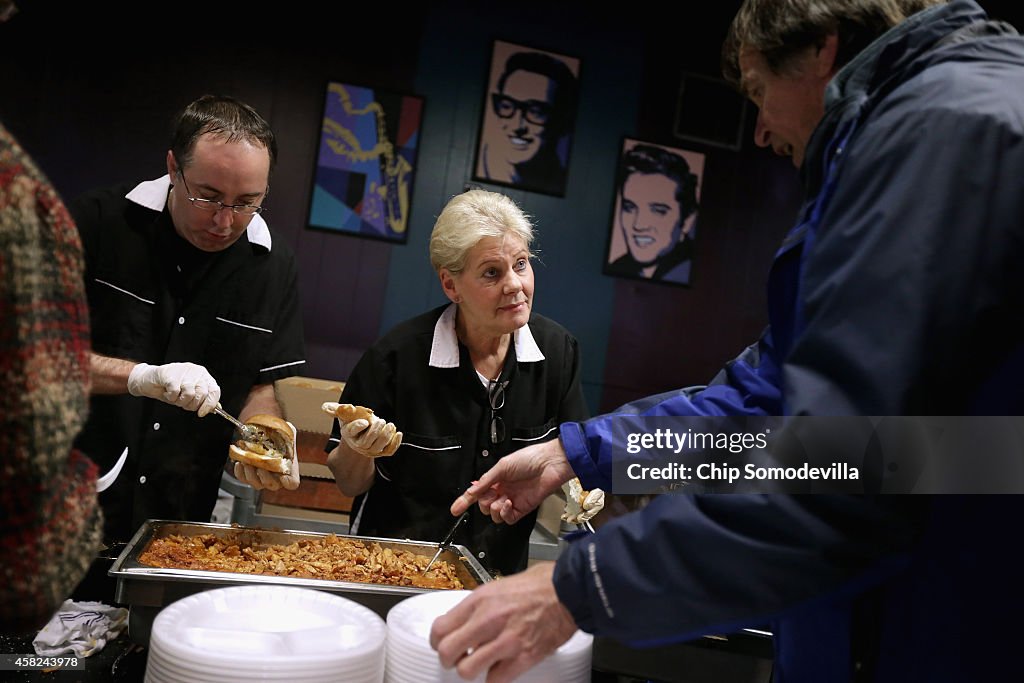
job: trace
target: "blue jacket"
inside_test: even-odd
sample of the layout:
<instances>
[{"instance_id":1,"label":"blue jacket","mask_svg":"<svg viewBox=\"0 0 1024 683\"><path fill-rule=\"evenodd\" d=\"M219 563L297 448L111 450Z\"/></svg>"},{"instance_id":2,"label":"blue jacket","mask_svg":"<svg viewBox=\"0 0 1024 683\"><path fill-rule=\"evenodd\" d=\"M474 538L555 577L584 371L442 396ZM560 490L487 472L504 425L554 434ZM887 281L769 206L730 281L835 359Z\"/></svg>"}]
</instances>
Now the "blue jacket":
<instances>
[{"instance_id":1,"label":"blue jacket","mask_svg":"<svg viewBox=\"0 0 1024 683\"><path fill-rule=\"evenodd\" d=\"M834 77L826 94L826 112L809 143L801 173L808 199L775 257L768 284L769 328L700 392L682 390L644 399L610 415L561 426L561 439L584 488L611 488L612 421L659 415L1018 415L1024 412L1024 42L1010 27L984 23L984 12L972 0L958 0L917 14L872 43ZM1018 496L801 496L661 495L640 512L617 519L567 548L556 565L555 589L582 629L635 644L661 644L768 624L775 635L775 681L942 681L999 680L1017 668L1013 620L1024 614L1019 572L1024 553L1005 527L1020 524L1024 503Z\"/></svg>"}]
</instances>

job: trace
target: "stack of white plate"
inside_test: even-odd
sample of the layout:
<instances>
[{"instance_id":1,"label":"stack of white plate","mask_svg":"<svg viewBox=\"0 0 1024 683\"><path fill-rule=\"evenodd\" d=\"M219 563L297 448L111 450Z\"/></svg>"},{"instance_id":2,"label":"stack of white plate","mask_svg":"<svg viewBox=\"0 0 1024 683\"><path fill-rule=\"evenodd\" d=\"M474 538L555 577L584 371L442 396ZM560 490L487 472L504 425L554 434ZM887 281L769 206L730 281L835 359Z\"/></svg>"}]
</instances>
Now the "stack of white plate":
<instances>
[{"instance_id":1,"label":"stack of white plate","mask_svg":"<svg viewBox=\"0 0 1024 683\"><path fill-rule=\"evenodd\" d=\"M146 683L218 683L264 681L287 681L291 683L380 683L383 679L387 628L383 619L367 607L343 597L312 589L277 586L237 586L205 591L176 601L161 611L153 622L145 679Z\"/></svg>"},{"instance_id":2,"label":"stack of white plate","mask_svg":"<svg viewBox=\"0 0 1024 683\"><path fill-rule=\"evenodd\" d=\"M429 634L434 619L449 611L471 592L464 590L444 590L421 594L401 601L389 610L387 617L387 639L385 680L389 683L465 683L455 671L442 668L437 653L429 645ZM593 636L578 630L572 637L550 656L540 662L516 679L517 683L585 683L590 680ZM486 675L480 675L473 683L482 683Z\"/></svg>"}]
</instances>

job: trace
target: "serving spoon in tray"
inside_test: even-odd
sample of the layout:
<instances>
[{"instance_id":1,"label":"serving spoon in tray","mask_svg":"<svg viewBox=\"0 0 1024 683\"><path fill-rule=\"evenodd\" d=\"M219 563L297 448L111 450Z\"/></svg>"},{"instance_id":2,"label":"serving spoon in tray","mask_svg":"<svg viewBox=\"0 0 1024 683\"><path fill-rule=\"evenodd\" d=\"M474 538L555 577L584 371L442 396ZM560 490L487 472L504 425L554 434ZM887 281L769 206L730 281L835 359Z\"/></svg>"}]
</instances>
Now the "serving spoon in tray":
<instances>
[{"instance_id":1,"label":"serving spoon in tray","mask_svg":"<svg viewBox=\"0 0 1024 683\"><path fill-rule=\"evenodd\" d=\"M431 568L445 548L451 546L451 543L458 528L468 516L469 511L468 509L459 516L454 524L443 540L439 544L436 553L421 573L426 573Z\"/></svg>"}]
</instances>

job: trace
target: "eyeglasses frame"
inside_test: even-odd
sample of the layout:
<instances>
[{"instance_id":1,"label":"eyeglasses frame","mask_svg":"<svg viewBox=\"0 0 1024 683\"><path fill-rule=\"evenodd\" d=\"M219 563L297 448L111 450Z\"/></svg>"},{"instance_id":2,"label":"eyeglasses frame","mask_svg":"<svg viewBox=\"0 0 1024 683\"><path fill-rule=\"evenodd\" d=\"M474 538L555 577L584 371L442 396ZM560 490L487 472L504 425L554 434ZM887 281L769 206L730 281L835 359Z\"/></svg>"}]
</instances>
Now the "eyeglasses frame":
<instances>
[{"instance_id":1,"label":"eyeglasses frame","mask_svg":"<svg viewBox=\"0 0 1024 683\"><path fill-rule=\"evenodd\" d=\"M217 213L222 210L230 209L233 215L246 215L251 216L260 214L266 209L263 206L250 204L226 204L221 201L195 197L188 186L187 181L184 175L183 168L179 167L176 171L181 178L186 190L186 198L192 206L202 211L210 213ZM269 185L263 194L264 200L269 192ZM242 210L251 210L251 214ZM215 204L217 208L213 208Z\"/></svg>"},{"instance_id":2,"label":"eyeglasses frame","mask_svg":"<svg viewBox=\"0 0 1024 683\"><path fill-rule=\"evenodd\" d=\"M491 93L491 102L492 108L496 116L503 119L509 119L515 116L517 112L522 112L522 114L529 123L539 126L546 126L550 123L553 111L553 107L550 103L537 100L533 100L521 101L501 93ZM545 118L542 122L530 117L530 107L536 107L538 104L548 110ZM514 110L507 115L500 114L498 104L500 100L506 100L513 104Z\"/></svg>"}]
</instances>

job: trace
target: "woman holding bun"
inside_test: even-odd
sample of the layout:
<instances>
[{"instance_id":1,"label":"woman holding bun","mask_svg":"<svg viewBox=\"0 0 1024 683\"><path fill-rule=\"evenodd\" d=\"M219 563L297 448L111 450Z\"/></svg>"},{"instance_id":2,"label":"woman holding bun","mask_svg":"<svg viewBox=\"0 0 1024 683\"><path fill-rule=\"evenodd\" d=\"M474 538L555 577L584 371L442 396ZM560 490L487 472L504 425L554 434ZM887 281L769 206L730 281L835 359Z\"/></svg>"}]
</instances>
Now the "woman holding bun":
<instances>
[{"instance_id":1,"label":"woman holding bun","mask_svg":"<svg viewBox=\"0 0 1024 683\"><path fill-rule=\"evenodd\" d=\"M448 303L399 324L370 347L353 369L339 402L371 408L371 415L335 425L328 447L328 463L342 492L354 498L351 528L353 534L439 542L452 525L450 502L503 457L524 446L558 437L558 424L589 417L580 383L580 360L577 340L559 324L532 311L535 281L530 260L533 228L528 217L509 197L484 190L472 190L452 197L437 219L430 240L430 258ZM467 546L490 571L509 575L527 566L529 538L537 517L533 513L513 525L496 525L474 507L467 522L460 526L453 542ZM397 430L401 430L400 446L388 456Z\"/></svg>"}]
</instances>

